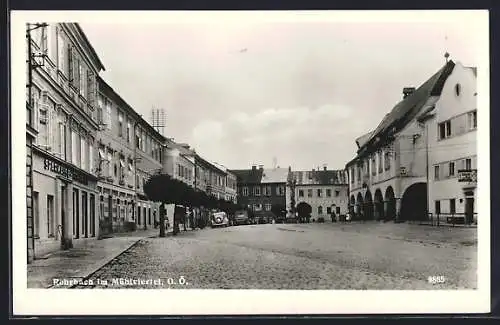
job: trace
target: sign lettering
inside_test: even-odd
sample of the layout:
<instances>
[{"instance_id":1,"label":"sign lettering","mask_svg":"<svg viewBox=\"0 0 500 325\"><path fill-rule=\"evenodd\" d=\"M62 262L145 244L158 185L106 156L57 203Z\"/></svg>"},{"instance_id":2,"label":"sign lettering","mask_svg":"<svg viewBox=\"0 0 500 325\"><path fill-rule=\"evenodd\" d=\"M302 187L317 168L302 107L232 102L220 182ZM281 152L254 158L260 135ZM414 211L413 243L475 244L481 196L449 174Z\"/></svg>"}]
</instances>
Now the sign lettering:
<instances>
[{"instance_id":1,"label":"sign lettering","mask_svg":"<svg viewBox=\"0 0 500 325\"><path fill-rule=\"evenodd\" d=\"M88 184L88 182L87 178L84 174L77 170L76 169L61 165L60 163L45 158L44 163L44 169L56 173L65 177L81 183L84 184Z\"/></svg>"},{"instance_id":2,"label":"sign lettering","mask_svg":"<svg viewBox=\"0 0 500 325\"><path fill-rule=\"evenodd\" d=\"M475 170L458 170L458 181L461 182L477 182L477 170L473 169Z\"/></svg>"}]
</instances>

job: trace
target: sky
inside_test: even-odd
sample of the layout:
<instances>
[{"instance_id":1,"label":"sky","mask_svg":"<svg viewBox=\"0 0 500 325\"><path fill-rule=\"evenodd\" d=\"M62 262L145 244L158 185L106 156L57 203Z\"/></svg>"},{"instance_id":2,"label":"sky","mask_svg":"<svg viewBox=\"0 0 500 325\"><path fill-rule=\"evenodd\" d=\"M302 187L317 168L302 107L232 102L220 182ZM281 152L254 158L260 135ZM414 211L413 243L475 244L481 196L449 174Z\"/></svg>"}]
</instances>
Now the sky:
<instances>
[{"instance_id":1,"label":"sky","mask_svg":"<svg viewBox=\"0 0 500 325\"><path fill-rule=\"evenodd\" d=\"M295 170L308 170L326 165L331 169L342 169L356 154L355 139L375 128L381 120L402 98L402 88L409 86L418 87L445 64L444 52L450 52L450 58L467 66L480 66L479 26L472 21L435 20L426 22L342 21L310 21L234 20L229 23L207 19L158 23L103 23L81 22L80 25L106 68L101 75L121 96L132 107L149 122L152 107L164 109L166 117L165 136L190 145L204 158L232 169L242 169L261 164L270 169L275 161L279 167L291 167Z\"/></svg>"}]
</instances>

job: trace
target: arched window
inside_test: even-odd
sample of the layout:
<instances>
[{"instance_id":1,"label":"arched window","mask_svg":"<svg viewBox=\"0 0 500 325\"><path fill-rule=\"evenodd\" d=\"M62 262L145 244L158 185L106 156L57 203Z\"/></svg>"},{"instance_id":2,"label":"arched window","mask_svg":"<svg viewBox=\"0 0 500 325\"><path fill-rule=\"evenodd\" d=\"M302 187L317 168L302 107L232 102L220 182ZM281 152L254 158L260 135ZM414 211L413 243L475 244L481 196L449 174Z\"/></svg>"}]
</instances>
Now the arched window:
<instances>
[{"instance_id":1,"label":"arched window","mask_svg":"<svg viewBox=\"0 0 500 325\"><path fill-rule=\"evenodd\" d=\"M322 214L323 212L322 206L318 206L318 214Z\"/></svg>"}]
</instances>

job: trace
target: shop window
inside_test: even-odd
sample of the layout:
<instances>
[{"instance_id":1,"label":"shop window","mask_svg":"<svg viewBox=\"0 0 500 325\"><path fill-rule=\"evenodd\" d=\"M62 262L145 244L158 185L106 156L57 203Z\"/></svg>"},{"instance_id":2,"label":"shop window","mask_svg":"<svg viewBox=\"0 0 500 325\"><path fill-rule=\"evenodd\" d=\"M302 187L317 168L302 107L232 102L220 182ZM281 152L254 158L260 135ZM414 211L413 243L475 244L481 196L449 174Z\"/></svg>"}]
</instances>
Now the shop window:
<instances>
[{"instance_id":1,"label":"shop window","mask_svg":"<svg viewBox=\"0 0 500 325\"><path fill-rule=\"evenodd\" d=\"M455 214L456 212L456 204L455 206L456 200L454 198L452 199L450 199L450 212L451 214Z\"/></svg>"}]
</instances>

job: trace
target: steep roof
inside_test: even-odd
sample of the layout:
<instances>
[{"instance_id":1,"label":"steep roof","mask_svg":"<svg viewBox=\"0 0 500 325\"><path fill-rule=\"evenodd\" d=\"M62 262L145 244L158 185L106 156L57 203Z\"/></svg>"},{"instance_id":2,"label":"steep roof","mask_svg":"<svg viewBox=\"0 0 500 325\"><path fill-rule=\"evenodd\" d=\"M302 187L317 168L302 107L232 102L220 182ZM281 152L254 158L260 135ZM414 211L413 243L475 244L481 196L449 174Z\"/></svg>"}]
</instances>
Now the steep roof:
<instances>
[{"instance_id":1,"label":"steep roof","mask_svg":"<svg viewBox=\"0 0 500 325\"><path fill-rule=\"evenodd\" d=\"M392 134L400 130L418 114L421 109L427 102L430 97L435 96L440 96L445 82L455 66L454 62L450 60L436 73L413 92L397 104L394 107L385 117L376 129L372 133L369 139L360 149L360 151L366 147L372 145L380 139L389 134Z\"/></svg>"},{"instance_id":2,"label":"steep roof","mask_svg":"<svg viewBox=\"0 0 500 325\"><path fill-rule=\"evenodd\" d=\"M259 169L246 169L242 170L228 170L237 177L237 182L243 184L257 184L261 182L263 170Z\"/></svg>"},{"instance_id":3,"label":"steep roof","mask_svg":"<svg viewBox=\"0 0 500 325\"><path fill-rule=\"evenodd\" d=\"M288 168L282 168L276 167L278 168L268 169L263 169L263 175L262 173L261 183L286 183L288 178L288 172L289 172Z\"/></svg>"},{"instance_id":4,"label":"steep roof","mask_svg":"<svg viewBox=\"0 0 500 325\"><path fill-rule=\"evenodd\" d=\"M355 141L357 144L359 149L360 148L361 148L370 138L373 132L373 130L357 138Z\"/></svg>"},{"instance_id":5,"label":"steep roof","mask_svg":"<svg viewBox=\"0 0 500 325\"><path fill-rule=\"evenodd\" d=\"M344 170L315 170L313 171L294 171L293 173L294 177L297 181L297 185L322 185L343 184L347 184L346 174Z\"/></svg>"}]
</instances>

